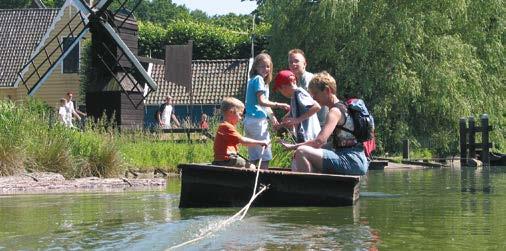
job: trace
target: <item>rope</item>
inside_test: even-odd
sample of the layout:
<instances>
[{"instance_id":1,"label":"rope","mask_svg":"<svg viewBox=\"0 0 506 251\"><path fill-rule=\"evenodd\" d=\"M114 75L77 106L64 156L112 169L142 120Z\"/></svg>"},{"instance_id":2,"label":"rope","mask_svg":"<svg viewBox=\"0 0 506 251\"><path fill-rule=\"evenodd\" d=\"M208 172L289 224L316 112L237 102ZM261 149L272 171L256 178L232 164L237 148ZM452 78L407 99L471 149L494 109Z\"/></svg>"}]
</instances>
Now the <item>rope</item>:
<instances>
[{"instance_id":1,"label":"rope","mask_svg":"<svg viewBox=\"0 0 506 251\"><path fill-rule=\"evenodd\" d=\"M173 250L203 239L218 231L225 226L231 223L240 215L242 216L238 220L242 220L245 216L254 200L263 192L268 189L268 186L262 185L260 191L256 192L257 188L260 168L262 158L260 158L257 165L256 170L256 174L255 183L253 188L253 192L252 196L247 204L240 210L235 214L229 218L221 222L218 226L213 229L211 229L197 237L193 239L169 248L166 250ZM263 155L266 147L262 146L261 156Z\"/></svg>"}]
</instances>

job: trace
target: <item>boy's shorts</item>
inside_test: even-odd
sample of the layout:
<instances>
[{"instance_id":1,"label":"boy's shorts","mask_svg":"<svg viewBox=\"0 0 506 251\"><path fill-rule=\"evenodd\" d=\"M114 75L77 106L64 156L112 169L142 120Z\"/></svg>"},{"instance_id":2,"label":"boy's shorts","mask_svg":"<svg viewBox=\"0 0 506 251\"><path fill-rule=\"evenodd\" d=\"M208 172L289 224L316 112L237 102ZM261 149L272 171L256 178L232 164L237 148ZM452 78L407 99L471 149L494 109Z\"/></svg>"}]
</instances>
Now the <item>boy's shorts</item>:
<instances>
[{"instance_id":1,"label":"boy's shorts","mask_svg":"<svg viewBox=\"0 0 506 251\"><path fill-rule=\"evenodd\" d=\"M247 160L236 154L230 154L229 156L229 160L217 161L213 161L212 164L215 165L225 166L240 167L249 167L250 163Z\"/></svg>"}]
</instances>

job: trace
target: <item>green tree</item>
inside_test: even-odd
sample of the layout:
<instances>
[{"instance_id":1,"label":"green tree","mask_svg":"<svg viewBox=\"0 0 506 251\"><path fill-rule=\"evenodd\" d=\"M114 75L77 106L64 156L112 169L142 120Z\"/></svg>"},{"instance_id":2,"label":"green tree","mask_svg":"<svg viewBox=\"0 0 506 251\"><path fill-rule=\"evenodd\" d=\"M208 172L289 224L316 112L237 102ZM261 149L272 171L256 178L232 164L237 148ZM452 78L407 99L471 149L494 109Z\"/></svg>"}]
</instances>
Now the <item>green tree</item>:
<instances>
[{"instance_id":1,"label":"green tree","mask_svg":"<svg viewBox=\"0 0 506 251\"><path fill-rule=\"evenodd\" d=\"M201 22L206 22L209 18L209 17L206 13L202 11L197 9L190 12L190 14L193 20Z\"/></svg>"},{"instance_id":2,"label":"green tree","mask_svg":"<svg viewBox=\"0 0 506 251\"><path fill-rule=\"evenodd\" d=\"M231 13L230 14L224 15L219 15L211 17L210 20L212 24L233 30L245 32L249 31L252 29L253 23L252 16L250 15L238 15Z\"/></svg>"},{"instance_id":3,"label":"green tree","mask_svg":"<svg viewBox=\"0 0 506 251\"><path fill-rule=\"evenodd\" d=\"M144 55L162 59L165 57L165 50L164 50L166 43L165 39L167 35L167 30L160 25L150 22L146 22L140 21L138 22L139 28L139 55Z\"/></svg>"},{"instance_id":4,"label":"green tree","mask_svg":"<svg viewBox=\"0 0 506 251\"><path fill-rule=\"evenodd\" d=\"M139 34L140 54L149 55L158 58L164 58L164 49L165 45L180 44L186 44L189 40L193 40L193 59L214 59L243 58L249 56L249 49L243 45L250 43L249 36L247 33L241 33L233 31L217 26L210 24L196 22L192 21L178 20L171 23L165 28L160 25L148 22L139 22Z\"/></svg>"},{"instance_id":5,"label":"green tree","mask_svg":"<svg viewBox=\"0 0 506 251\"><path fill-rule=\"evenodd\" d=\"M277 1L263 1L259 9L272 24L270 50L278 66L286 66L286 54L289 49L301 47L306 53L311 71L327 70L335 76L339 83L340 96L358 96L364 98L373 111L376 119L379 139L384 150L393 151L400 149L401 140L409 138L442 154L447 154L456 151L459 117L489 113L494 125L504 125L506 105L504 70L505 58L503 45L505 8L503 1L468 1L464 0L446 1L415 1L401 2L392 0L337 1L323 0L318 3L300 0L281 0ZM505 148L505 126L492 132L498 148Z\"/></svg>"},{"instance_id":6,"label":"green tree","mask_svg":"<svg viewBox=\"0 0 506 251\"><path fill-rule=\"evenodd\" d=\"M138 0L133 1L131 0L126 3L125 7L130 10L134 10L134 14L137 20L148 21L159 24L164 26L171 22L175 20L188 20L192 19L190 12L185 6L181 6L174 3L170 0L142 0L137 7ZM108 9L114 10L120 7L120 5L124 1L114 1Z\"/></svg>"},{"instance_id":7,"label":"green tree","mask_svg":"<svg viewBox=\"0 0 506 251\"><path fill-rule=\"evenodd\" d=\"M4 0L0 1L0 9L14 9L23 8L30 5L31 1L29 0Z\"/></svg>"},{"instance_id":8,"label":"green tree","mask_svg":"<svg viewBox=\"0 0 506 251\"><path fill-rule=\"evenodd\" d=\"M42 0L42 1L46 7L51 8L58 8L62 7L65 2L65 0Z\"/></svg>"}]
</instances>

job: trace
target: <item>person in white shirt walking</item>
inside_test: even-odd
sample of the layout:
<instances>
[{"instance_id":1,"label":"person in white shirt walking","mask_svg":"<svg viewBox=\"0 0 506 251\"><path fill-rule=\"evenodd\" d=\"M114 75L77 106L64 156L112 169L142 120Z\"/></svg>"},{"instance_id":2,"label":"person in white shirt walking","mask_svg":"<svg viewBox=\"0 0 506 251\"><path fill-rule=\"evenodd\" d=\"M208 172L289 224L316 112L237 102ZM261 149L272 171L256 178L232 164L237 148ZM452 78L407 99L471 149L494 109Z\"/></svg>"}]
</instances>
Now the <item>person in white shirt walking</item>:
<instances>
[{"instance_id":1,"label":"person in white shirt walking","mask_svg":"<svg viewBox=\"0 0 506 251\"><path fill-rule=\"evenodd\" d=\"M180 123L177 118L173 112L173 106L171 105L172 99L171 95L167 95L165 99L165 103L162 104L158 110L157 113L156 117L158 121L159 125L162 129L171 129L171 119L175 123L177 127L180 127Z\"/></svg>"},{"instance_id":2,"label":"person in white shirt walking","mask_svg":"<svg viewBox=\"0 0 506 251\"><path fill-rule=\"evenodd\" d=\"M75 108L73 101L73 93L69 92L68 92L66 96L66 102L65 106L67 109L67 119L70 127L72 127L74 126L72 121L74 116L75 116L80 123L82 117L86 116L86 113L84 113Z\"/></svg>"},{"instance_id":3,"label":"person in white shirt walking","mask_svg":"<svg viewBox=\"0 0 506 251\"><path fill-rule=\"evenodd\" d=\"M72 123L70 119L69 121L69 115L68 117L69 111L66 105L67 101L65 98L61 98L60 101L60 105L58 110L59 120L62 124L68 127L72 127Z\"/></svg>"}]
</instances>

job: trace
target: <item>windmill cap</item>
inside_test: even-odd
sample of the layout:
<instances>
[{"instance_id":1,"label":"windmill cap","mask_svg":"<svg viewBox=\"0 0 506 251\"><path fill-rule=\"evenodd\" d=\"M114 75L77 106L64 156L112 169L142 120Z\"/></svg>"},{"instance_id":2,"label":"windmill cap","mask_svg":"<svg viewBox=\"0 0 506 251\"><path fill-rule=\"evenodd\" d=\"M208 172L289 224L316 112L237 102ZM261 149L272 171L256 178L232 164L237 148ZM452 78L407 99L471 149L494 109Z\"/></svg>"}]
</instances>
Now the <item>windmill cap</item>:
<instances>
[{"instance_id":1,"label":"windmill cap","mask_svg":"<svg viewBox=\"0 0 506 251\"><path fill-rule=\"evenodd\" d=\"M275 78L274 83L275 83L274 87L274 91L276 91L280 89L283 85L288 85L293 83L296 79L296 78L292 71L288 70L283 70L279 72L278 73Z\"/></svg>"}]
</instances>

